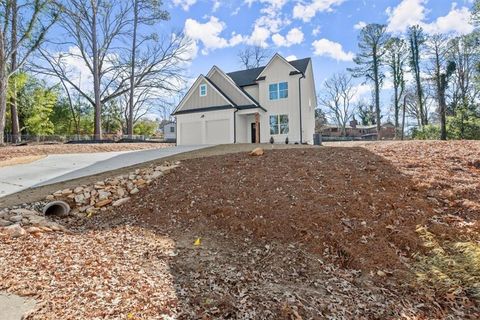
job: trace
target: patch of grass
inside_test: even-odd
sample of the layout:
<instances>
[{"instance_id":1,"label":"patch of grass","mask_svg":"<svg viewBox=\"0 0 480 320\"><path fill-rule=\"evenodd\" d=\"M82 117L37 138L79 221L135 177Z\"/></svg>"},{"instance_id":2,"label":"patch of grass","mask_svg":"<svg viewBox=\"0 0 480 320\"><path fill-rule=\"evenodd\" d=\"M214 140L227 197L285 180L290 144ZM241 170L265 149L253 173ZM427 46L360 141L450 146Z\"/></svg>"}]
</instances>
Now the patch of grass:
<instances>
[{"instance_id":1,"label":"patch of grass","mask_svg":"<svg viewBox=\"0 0 480 320\"><path fill-rule=\"evenodd\" d=\"M418 282L427 283L436 289L445 292L455 292L462 291L472 298L480 300L480 243L475 241L459 242L440 242L435 235L428 231L427 227L418 227L416 231L423 240L426 248L431 251L425 255L416 255L417 261L414 267Z\"/></svg>"}]
</instances>

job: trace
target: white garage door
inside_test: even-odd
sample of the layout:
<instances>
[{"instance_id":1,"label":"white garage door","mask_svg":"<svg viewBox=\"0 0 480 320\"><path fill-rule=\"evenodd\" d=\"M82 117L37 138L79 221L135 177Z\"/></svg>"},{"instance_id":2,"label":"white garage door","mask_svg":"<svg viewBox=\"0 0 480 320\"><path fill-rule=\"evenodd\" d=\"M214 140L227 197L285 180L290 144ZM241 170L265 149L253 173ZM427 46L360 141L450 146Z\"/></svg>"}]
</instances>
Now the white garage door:
<instances>
[{"instance_id":1,"label":"white garage door","mask_svg":"<svg viewBox=\"0 0 480 320\"><path fill-rule=\"evenodd\" d=\"M182 145L197 145L202 144L202 123L200 122L192 122L190 123L182 123L180 129L180 140Z\"/></svg>"},{"instance_id":2,"label":"white garage door","mask_svg":"<svg viewBox=\"0 0 480 320\"><path fill-rule=\"evenodd\" d=\"M230 120L225 119L223 120L212 120L206 122L206 144L225 144L232 143L230 136Z\"/></svg>"}]
</instances>

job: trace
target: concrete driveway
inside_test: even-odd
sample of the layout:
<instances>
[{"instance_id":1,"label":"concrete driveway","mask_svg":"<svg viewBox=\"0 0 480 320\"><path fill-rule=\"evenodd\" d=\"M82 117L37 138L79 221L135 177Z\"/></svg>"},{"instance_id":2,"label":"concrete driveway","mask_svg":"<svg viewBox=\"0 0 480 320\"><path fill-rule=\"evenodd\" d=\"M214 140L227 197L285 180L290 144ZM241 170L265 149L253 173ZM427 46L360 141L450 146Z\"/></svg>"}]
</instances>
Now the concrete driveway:
<instances>
[{"instance_id":1,"label":"concrete driveway","mask_svg":"<svg viewBox=\"0 0 480 320\"><path fill-rule=\"evenodd\" d=\"M186 152L202 149L210 146L179 146L175 147L136 151L120 152L73 154L50 155L43 159L30 163L0 168L0 198L33 187L37 187L88 176L138 164Z\"/></svg>"}]
</instances>

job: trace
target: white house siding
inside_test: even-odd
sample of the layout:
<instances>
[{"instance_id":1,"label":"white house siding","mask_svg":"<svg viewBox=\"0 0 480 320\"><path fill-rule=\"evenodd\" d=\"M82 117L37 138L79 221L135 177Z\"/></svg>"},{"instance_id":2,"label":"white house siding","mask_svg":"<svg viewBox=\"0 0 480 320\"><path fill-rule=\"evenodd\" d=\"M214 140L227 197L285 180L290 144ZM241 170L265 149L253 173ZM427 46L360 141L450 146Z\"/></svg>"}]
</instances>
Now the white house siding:
<instances>
[{"instance_id":1,"label":"white house siding","mask_svg":"<svg viewBox=\"0 0 480 320\"><path fill-rule=\"evenodd\" d=\"M246 98L245 96L240 90L233 82L229 77L214 69L209 75L209 79L225 94L237 105L241 106L244 105L251 105L253 102Z\"/></svg>"},{"instance_id":2,"label":"white house siding","mask_svg":"<svg viewBox=\"0 0 480 320\"><path fill-rule=\"evenodd\" d=\"M295 71L295 68L280 58L275 58L264 71L262 75L267 78L259 82L259 102L261 106L265 108L267 112L261 114L261 127L260 132L262 143L268 143L271 137L270 132L270 115L288 115L289 119L289 134L283 134L273 135L273 137L276 143L283 143L288 136L290 143L300 142L300 129L299 106L299 94L298 96L299 85L298 80L301 75L294 75L290 76L290 72ZM269 99L269 84L280 82L288 82L288 99L272 100Z\"/></svg>"},{"instance_id":3,"label":"white house siding","mask_svg":"<svg viewBox=\"0 0 480 320\"><path fill-rule=\"evenodd\" d=\"M313 144L313 136L315 132L315 109L317 105L316 91L315 87L313 70L311 62L309 65L305 73L305 79L301 80L302 82L302 116L303 138L303 142L306 143Z\"/></svg>"},{"instance_id":4,"label":"white house siding","mask_svg":"<svg viewBox=\"0 0 480 320\"><path fill-rule=\"evenodd\" d=\"M236 139L237 143L252 143L251 128L251 124L256 122L255 121L255 115L253 114L246 114L245 111L239 111L236 115L237 122L236 126L237 128L237 132Z\"/></svg>"},{"instance_id":5,"label":"white house siding","mask_svg":"<svg viewBox=\"0 0 480 320\"><path fill-rule=\"evenodd\" d=\"M257 101L259 101L259 87L256 85L250 85L252 86L247 86L242 88L253 98Z\"/></svg>"},{"instance_id":6,"label":"white house siding","mask_svg":"<svg viewBox=\"0 0 480 320\"><path fill-rule=\"evenodd\" d=\"M176 124L174 123L169 123L165 125L163 129L164 131L164 139L167 141L175 141L176 139ZM173 127L173 131L172 133L172 129Z\"/></svg>"},{"instance_id":7,"label":"white house siding","mask_svg":"<svg viewBox=\"0 0 480 320\"><path fill-rule=\"evenodd\" d=\"M177 145L219 144L234 143L234 133L233 129L234 125L234 112L233 108L228 110L224 110L192 113L186 114L181 114L177 115Z\"/></svg>"},{"instance_id":8,"label":"white house siding","mask_svg":"<svg viewBox=\"0 0 480 320\"><path fill-rule=\"evenodd\" d=\"M190 93L191 93L183 103L183 107L180 109L183 111L201 108L206 108L210 107L219 106L229 105L230 103L219 93L217 91L210 83L203 79L200 79L192 88ZM200 96L199 91L199 86L206 83L207 87L207 95L203 97Z\"/></svg>"}]
</instances>

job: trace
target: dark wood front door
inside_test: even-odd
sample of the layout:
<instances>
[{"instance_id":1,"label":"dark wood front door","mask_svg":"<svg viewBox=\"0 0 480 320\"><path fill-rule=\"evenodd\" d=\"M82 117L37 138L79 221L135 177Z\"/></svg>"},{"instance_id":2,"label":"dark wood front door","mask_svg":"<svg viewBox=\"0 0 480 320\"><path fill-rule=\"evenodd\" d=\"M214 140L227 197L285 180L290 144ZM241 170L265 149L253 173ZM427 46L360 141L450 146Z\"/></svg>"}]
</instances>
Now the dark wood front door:
<instances>
[{"instance_id":1,"label":"dark wood front door","mask_svg":"<svg viewBox=\"0 0 480 320\"><path fill-rule=\"evenodd\" d=\"M251 123L251 143L256 143L256 138L257 134L256 129L256 123Z\"/></svg>"}]
</instances>

